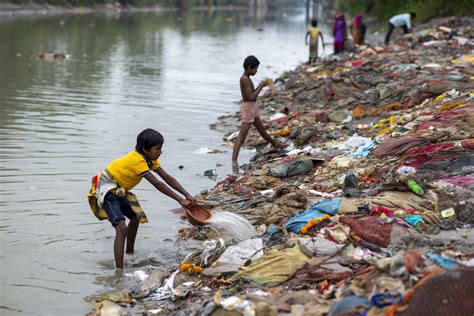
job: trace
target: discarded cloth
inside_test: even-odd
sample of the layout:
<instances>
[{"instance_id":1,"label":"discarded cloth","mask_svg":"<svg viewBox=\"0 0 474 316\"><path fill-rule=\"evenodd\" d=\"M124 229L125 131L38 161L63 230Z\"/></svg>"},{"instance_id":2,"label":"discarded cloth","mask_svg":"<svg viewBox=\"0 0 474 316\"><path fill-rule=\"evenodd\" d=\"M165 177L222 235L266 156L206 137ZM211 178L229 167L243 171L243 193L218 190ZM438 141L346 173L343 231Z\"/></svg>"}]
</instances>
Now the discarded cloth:
<instances>
[{"instance_id":1,"label":"discarded cloth","mask_svg":"<svg viewBox=\"0 0 474 316\"><path fill-rule=\"evenodd\" d=\"M365 241L374 245L386 247L390 244L392 228L391 224L381 223L377 217L370 217L372 216L357 218L345 216L339 216L339 222L346 224L351 228L351 233L355 234L361 238Z\"/></svg>"},{"instance_id":2,"label":"discarded cloth","mask_svg":"<svg viewBox=\"0 0 474 316\"><path fill-rule=\"evenodd\" d=\"M242 271L231 278L234 279L244 278L253 281L262 286L275 286L280 284L287 280L310 259L304 253L300 251L299 247L294 247L292 248L287 248L282 250L278 249L271 249L257 261L246 267L242 267Z\"/></svg>"},{"instance_id":3,"label":"discarded cloth","mask_svg":"<svg viewBox=\"0 0 474 316\"><path fill-rule=\"evenodd\" d=\"M371 198L371 207L382 206L392 210L404 210L411 209L427 211L432 211L439 212L438 197L436 193L432 191L428 191L421 197L411 192L401 191L384 191L375 196Z\"/></svg>"},{"instance_id":4,"label":"discarded cloth","mask_svg":"<svg viewBox=\"0 0 474 316\"><path fill-rule=\"evenodd\" d=\"M312 206L303 212L295 216L288 221L285 226L288 231L292 231L297 233L301 233L301 228L308 223L311 219L323 217L326 214L332 215L336 214L339 208L340 203L341 199L336 199L332 200L326 200L316 204Z\"/></svg>"},{"instance_id":5,"label":"discarded cloth","mask_svg":"<svg viewBox=\"0 0 474 316\"><path fill-rule=\"evenodd\" d=\"M335 254L345 245L338 244L334 242L321 237L315 237L311 238L298 238L298 242L300 247L300 250L308 256L310 257L315 256L321 256L319 257L330 256Z\"/></svg>"},{"instance_id":6,"label":"discarded cloth","mask_svg":"<svg viewBox=\"0 0 474 316\"><path fill-rule=\"evenodd\" d=\"M284 163L276 167L270 169L269 175L281 178L286 177L290 177L292 176L305 174L312 170L313 166L312 160L308 159L299 159L287 165Z\"/></svg>"},{"instance_id":7,"label":"discarded cloth","mask_svg":"<svg viewBox=\"0 0 474 316\"><path fill-rule=\"evenodd\" d=\"M375 149L373 153L376 157L381 158L388 156L397 156L401 155L406 151L411 148L417 146L421 146L429 143L425 137L401 137L399 138L391 138L383 142Z\"/></svg>"}]
</instances>

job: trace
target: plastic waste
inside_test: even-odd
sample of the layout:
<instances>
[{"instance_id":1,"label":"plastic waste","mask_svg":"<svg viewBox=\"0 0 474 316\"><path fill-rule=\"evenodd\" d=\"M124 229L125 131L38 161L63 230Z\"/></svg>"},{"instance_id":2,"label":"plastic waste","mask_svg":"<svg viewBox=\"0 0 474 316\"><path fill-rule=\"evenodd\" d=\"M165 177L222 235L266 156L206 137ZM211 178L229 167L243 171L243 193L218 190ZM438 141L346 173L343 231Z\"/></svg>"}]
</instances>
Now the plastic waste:
<instances>
[{"instance_id":1,"label":"plastic waste","mask_svg":"<svg viewBox=\"0 0 474 316\"><path fill-rule=\"evenodd\" d=\"M440 255L433 252L430 252L428 255L437 265L442 267L446 269L454 269L458 267L459 265L460 264L453 259L452 259L446 256Z\"/></svg>"},{"instance_id":2,"label":"plastic waste","mask_svg":"<svg viewBox=\"0 0 474 316\"><path fill-rule=\"evenodd\" d=\"M398 168L397 172L399 175L403 175L409 173L415 172L416 170L416 168L409 166L403 166L399 168Z\"/></svg>"},{"instance_id":3,"label":"plastic waste","mask_svg":"<svg viewBox=\"0 0 474 316\"><path fill-rule=\"evenodd\" d=\"M442 217L446 218L451 217L455 215L456 215L454 208L450 207L452 208L449 208L445 210L441 211L441 213Z\"/></svg>"},{"instance_id":4,"label":"plastic waste","mask_svg":"<svg viewBox=\"0 0 474 316\"><path fill-rule=\"evenodd\" d=\"M421 196L422 195L425 193L423 189L413 178L410 178L407 180L407 184L412 191L416 194Z\"/></svg>"},{"instance_id":5,"label":"plastic waste","mask_svg":"<svg viewBox=\"0 0 474 316\"><path fill-rule=\"evenodd\" d=\"M282 113L276 113L269 117L270 122L271 121L282 122L287 120L288 118L288 116L286 114Z\"/></svg>"},{"instance_id":6,"label":"plastic waste","mask_svg":"<svg viewBox=\"0 0 474 316\"><path fill-rule=\"evenodd\" d=\"M217 262L221 263L243 265L249 259L255 260L259 258L263 255L263 242L261 238L256 238L254 239L249 239L241 242L236 245L229 246L219 258Z\"/></svg>"},{"instance_id":7,"label":"plastic waste","mask_svg":"<svg viewBox=\"0 0 474 316\"><path fill-rule=\"evenodd\" d=\"M204 176L211 177L216 176L217 174L217 170L215 169L209 169L204 171Z\"/></svg>"}]
</instances>

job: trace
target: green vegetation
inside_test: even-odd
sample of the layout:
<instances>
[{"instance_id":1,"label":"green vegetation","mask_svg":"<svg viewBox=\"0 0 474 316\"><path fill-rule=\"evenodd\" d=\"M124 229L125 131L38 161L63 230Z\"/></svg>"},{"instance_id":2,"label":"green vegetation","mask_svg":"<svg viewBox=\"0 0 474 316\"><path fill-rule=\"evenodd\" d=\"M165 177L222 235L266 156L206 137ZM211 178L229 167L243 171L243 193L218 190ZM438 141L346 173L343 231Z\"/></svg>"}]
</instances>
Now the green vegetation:
<instances>
[{"instance_id":1,"label":"green vegetation","mask_svg":"<svg viewBox=\"0 0 474 316\"><path fill-rule=\"evenodd\" d=\"M384 21L388 19L392 16L400 13L413 12L417 13L417 20L424 21L437 16L449 16L447 15L461 16L472 15L474 12L473 0L392 0L388 1L384 0L337 0L337 8L341 11L347 12L353 15L361 12L372 16L376 16L380 21Z\"/></svg>"}]
</instances>

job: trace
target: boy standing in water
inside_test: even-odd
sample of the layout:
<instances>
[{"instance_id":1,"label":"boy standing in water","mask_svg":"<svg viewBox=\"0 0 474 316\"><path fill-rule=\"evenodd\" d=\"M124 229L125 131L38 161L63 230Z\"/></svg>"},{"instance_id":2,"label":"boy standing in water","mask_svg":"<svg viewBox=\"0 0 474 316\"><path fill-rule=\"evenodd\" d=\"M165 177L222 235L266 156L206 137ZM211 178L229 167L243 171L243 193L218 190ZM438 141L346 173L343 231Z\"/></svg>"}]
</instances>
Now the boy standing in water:
<instances>
[{"instance_id":1,"label":"boy standing in water","mask_svg":"<svg viewBox=\"0 0 474 316\"><path fill-rule=\"evenodd\" d=\"M318 38L320 37L322 42L323 48L324 50L325 45L323 37L321 30L317 27L318 23L316 19L311 20L311 26L308 30L306 34L305 41L306 45L308 45L308 37L309 39L309 60L308 64L311 65L315 62L316 62L318 55Z\"/></svg>"},{"instance_id":2,"label":"boy standing in water","mask_svg":"<svg viewBox=\"0 0 474 316\"><path fill-rule=\"evenodd\" d=\"M108 219L116 231L114 246L116 269L124 269L124 248L126 239L126 253L133 253L135 240L139 224L148 222L147 218L136 197L130 190L136 186L143 178L147 179L156 189L177 201L184 209L195 203L195 199L172 177L165 172L158 160L161 154L164 141L163 136L158 132L152 129L146 129L138 135L135 149L124 156L113 161L103 172L92 179L92 187L88 195L89 204L94 215L101 220ZM158 174L166 183L159 182L152 171ZM170 187L182 194L184 199L169 188ZM128 226L125 223L125 216L130 220Z\"/></svg>"},{"instance_id":3,"label":"boy standing in water","mask_svg":"<svg viewBox=\"0 0 474 316\"><path fill-rule=\"evenodd\" d=\"M282 146L267 133L259 116L258 117L259 111L257 104L257 98L262 89L271 83L270 78L260 83L255 90L251 77L249 76L254 76L257 72L260 62L256 57L251 55L245 58L243 66L244 68L244 72L240 79L240 88L243 100L240 107L241 121L241 125L238 138L236 140L233 149L232 159L233 171L238 172L238 164L237 160L241 146L245 140L248 132L252 124L256 127L259 134L276 148L280 148Z\"/></svg>"}]
</instances>

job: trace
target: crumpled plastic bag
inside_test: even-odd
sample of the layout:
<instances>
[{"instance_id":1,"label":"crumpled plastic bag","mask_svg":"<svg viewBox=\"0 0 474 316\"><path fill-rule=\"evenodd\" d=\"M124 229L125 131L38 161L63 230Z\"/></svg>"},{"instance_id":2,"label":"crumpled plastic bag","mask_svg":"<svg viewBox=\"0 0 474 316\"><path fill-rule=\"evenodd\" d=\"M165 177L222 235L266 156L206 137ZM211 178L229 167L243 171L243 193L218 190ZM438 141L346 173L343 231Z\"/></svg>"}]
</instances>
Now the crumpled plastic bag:
<instances>
[{"instance_id":1,"label":"crumpled plastic bag","mask_svg":"<svg viewBox=\"0 0 474 316\"><path fill-rule=\"evenodd\" d=\"M263 249L263 243L261 238L254 239L249 239L241 242L236 245L229 246L219 258L216 262L222 263L226 263L242 265L249 259L255 260L261 257L263 254L262 247Z\"/></svg>"}]
</instances>

